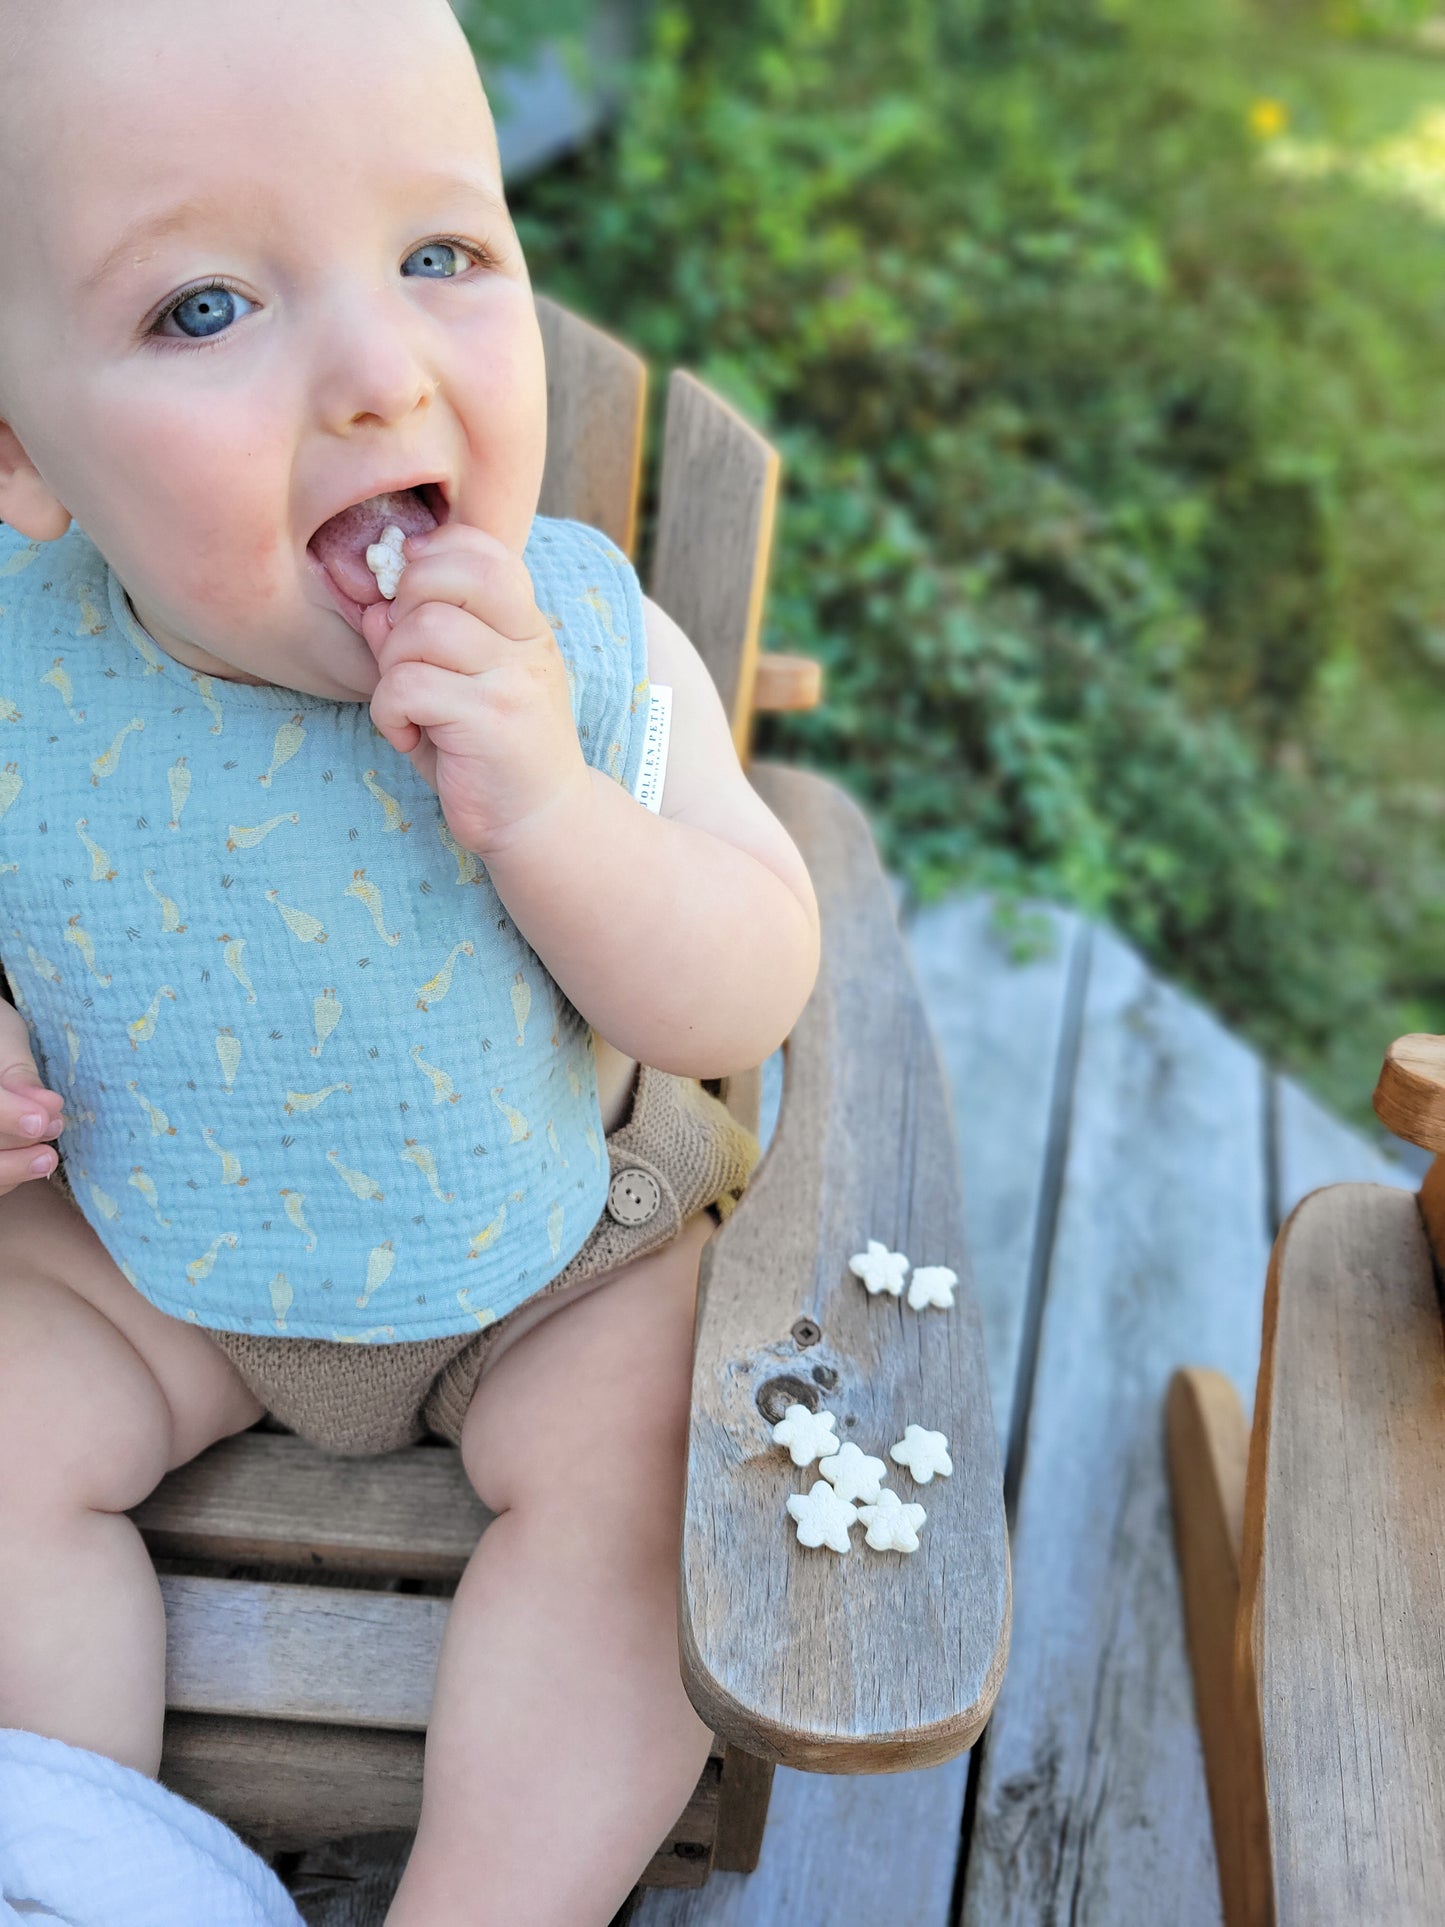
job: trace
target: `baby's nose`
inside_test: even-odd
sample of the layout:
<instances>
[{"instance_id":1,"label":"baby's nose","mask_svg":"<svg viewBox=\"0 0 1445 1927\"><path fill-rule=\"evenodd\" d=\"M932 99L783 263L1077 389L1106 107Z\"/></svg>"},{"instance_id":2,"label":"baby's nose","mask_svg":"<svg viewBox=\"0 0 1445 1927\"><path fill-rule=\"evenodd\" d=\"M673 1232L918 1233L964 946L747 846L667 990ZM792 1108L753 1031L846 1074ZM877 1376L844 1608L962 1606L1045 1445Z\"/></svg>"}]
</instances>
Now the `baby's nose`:
<instances>
[{"instance_id":1,"label":"baby's nose","mask_svg":"<svg viewBox=\"0 0 1445 1927\"><path fill-rule=\"evenodd\" d=\"M373 424L393 425L430 404L440 382L423 357L407 326L388 317L375 316L354 324L339 341L333 336L320 370L320 411L327 428L339 433Z\"/></svg>"}]
</instances>

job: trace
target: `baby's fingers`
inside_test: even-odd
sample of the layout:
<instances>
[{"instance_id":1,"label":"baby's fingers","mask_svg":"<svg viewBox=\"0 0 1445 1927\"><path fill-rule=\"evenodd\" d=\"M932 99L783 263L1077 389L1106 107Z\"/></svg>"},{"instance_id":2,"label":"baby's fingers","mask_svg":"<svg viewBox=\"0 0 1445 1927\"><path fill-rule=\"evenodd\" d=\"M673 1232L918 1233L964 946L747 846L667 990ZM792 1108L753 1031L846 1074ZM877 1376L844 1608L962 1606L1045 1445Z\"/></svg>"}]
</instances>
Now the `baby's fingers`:
<instances>
[{"instance_id":1,"label":"baby's fingers","mask_svg":"<svg viewBox=\"0 0 1445 1927\"><path fill-rule=\"evenodd\" d=\"M5 1195L22 1183L47 1176L55 1169L58 1161L57 1154L53 1148L38 1149L34 1146L24 1146L0 1151L0 1195Z\"/></svg>"},{"instance_id":2,"label":"baby's fingers","mask_svg":"<svg viewBox=\"0 0 1445 1927\"><path fill-rule=\"evenodd\" d=\"M10 1145L17 1141L42 1140L58 1136L63 1124L63 1100L55 1093L17 1078L18 1089L0 1087L0 1146Z\"/></svg>"}]
</instances>

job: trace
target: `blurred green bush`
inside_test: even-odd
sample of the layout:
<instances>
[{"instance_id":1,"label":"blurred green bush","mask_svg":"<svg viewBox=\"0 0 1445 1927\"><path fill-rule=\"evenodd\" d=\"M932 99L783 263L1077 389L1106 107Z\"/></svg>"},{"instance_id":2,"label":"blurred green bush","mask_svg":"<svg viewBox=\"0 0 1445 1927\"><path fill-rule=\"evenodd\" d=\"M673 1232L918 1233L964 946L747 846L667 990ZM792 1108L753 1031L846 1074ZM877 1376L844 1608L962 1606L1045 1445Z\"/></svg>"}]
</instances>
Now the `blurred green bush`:
<instances>
[{"instance_id":1,"label":"blurred green bush","mask_svg":"<svg viewBox=\"0 0 1445 1927\"><path fill-rule=\"evenodd\" d=\"M1318 24L1326 6L1252 8L1216 0L904 0L660 0L615 133L513 197L536 283L624 335L659 365L690 364L766 428L784 451L786 484L766 642L823 659L829 700L817 715L766 722L758 748L835 771L870 811L889 861L924 899L963 882L1063 898L1101 915L1342 1108L1363 1111L1385 1042L1402 1028L1445 1028L1445 788L1438 751L1445 621L1438 289L1445 239L1417 210L1342 175L1306 180L1265 164L1283 129L1361 142L1445 94L1445 71L1420 52L1349 44Z\"/></svg>"}]
</instances>

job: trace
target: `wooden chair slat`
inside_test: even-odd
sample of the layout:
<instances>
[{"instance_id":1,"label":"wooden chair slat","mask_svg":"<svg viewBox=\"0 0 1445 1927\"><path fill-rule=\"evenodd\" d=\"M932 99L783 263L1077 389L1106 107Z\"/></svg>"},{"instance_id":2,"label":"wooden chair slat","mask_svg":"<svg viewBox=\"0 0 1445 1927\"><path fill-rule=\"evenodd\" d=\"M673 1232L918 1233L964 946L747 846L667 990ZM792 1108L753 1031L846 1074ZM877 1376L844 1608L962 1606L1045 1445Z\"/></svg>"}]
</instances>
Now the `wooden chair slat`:
<instances>
[{"instance_id":1,"label":"wooden chair slat","mask_svg":"<svg viewBox=\"0 0 1445 1927\"><path fill-rule=\"evenodd\" d=\"M420 1732L384 1731L262 1718L226 1718L171 1710L167 1716L159 1778L163 1784L211 1812L271 1853L356 1834L415 1828L420 1810L424 1738Z\"/></svg>"},{"instance_id":2,"label":"wooden chair slat","mask_svg":"<svg viewBox=\"0 0 1445 1927\"><path fill-rule=\"evenodd\" d=\"M1343 1184L1307 1197L1277 1239L1266 1292L1263 1349L1246 1490L1238 1656L1243 1688L1259 1711L1268 1788L1269 1845L1278 1921L1312 1926L1435 1918L1445 1877L1445 1469L1445 1339L1430 1254L1414 1198L1382 1187Z\"/></svg>"},{"instance_id":3,"label":"wooden chair slat","mask_svg":"<svg viewBox=\"0 0 1445 1927\"><path fill-rule=\"evenodd\" d=\"M647 369L641 358L622 342L544 296L535 299L547 364L548 439L539 510L543 515L578 519L604 531L630 558L635 550L645 419Z\"/></svg>"},{"instance_id":4,"label":"wooden chair slat","mask_svg":"<svg viewBox=\"0 0 1445 1927\"><path fill-rule=\"evenodd\" d=\"M228 1719L174 1712L167 1721L159 1779L168 1787L212 1812L269 1854L356 1835L414 1830L420 1813L424 1741L420 1734L254 1719ZM707 1875L722 1802L722 1763L709 1758L693 1795L642 1876L642 1885L662 1887L701 1886Z\"/></svg>"},{"instance_id":5,"label":"wooden chair slat","mask_svg":"<svg viewBox=\"0 0 1445 1927\"><path fill-rule=\"evenodd\" d=\"M168 1709L423 1731L429 1714L438 1654L449 1601L416 1595L163 1574L160 1581L167 1622L166 1695Z\"/></svg>"},{"instance_id":6,"label":"wooden chair slat","mask_svg":"<svg viewBox=\"0 0 1445 1927\"><path fill-rule=\"evenodd\" d=\"M1244 1736L1236 1711L1235 1645L1245 1482L1250 1432L1235 1385L1221 1373L1205 1368L1185 1368L1173 1374L1166 1402L1166 1433L1175 1535L1198 1722L1203 1751L1225 1917L1232 1927L1270 1927L1253 1898L1261 1892L1254 1824L1263 1810L1263 1781L1256 1726L1253 1748L1241 1743Z\"/></svg>"},{"instance_id":7,"label":"wooden chair slat","mask_svg":"<svg viewBox=\"0 0 1445 1927\"><path fill-rule=\"evenodd\" d=\"M169 1475L131 1514L154 1554L258 1564L286 1564L456 1582L490 1516L472 1491L455 1448L404 1451L361 1462L327 1455L291 1435L250 1431L222 1441Z\"/></svg>"},{"instance_id":8,"label":"wooden chair slat","mask_svg":"<svg viewBox=\"0 0 1445 1927\"><path fill-rule=\"evenodd\" d=\"M739 760L747 760L761 621L771 549L780 466L778 454L760 433L689 373L678 370L670 378L660 479L660 502L650 592L654 600L680 625L706 663L731 722Z\"/></svg>"},{"instance_id":9,"label":"wooden chair slat","mask_svg":"<svg viewBox=\"0 0 1445 1927\"><path fill-rule=\"evenodd\" d=\"M806 772L763 764L752 773L760 794L789 829L808 863L821 906L824 958L817 986L788 1044L782 1110L769 1152L736 1210L705 1247L701 1267L680 1618L685 1682L698 1710L725 1738L757 1756L827 1771L874 1771L929 1764L961 1752L983 1727L1002 1675L1011 1606L999 1467L978 1315L964 1246L954 1138L940 1069L865 819L838 787ZM888 1482L929 1512L920 1555L804 1551L784 1510L787 1494L813 1485L771 1442L767 1417L795 1399L837 1412L840 1432L884 1460L910 1421L947 1431L956 1472L918 1492L899 1469ZM870 1298L846 1264L870 1237L959 1274L955 1309L915 1312L893 1297ZM907 1663L899 1664L899 1627L908 1628Z\"/></svg>"}]
</instances>

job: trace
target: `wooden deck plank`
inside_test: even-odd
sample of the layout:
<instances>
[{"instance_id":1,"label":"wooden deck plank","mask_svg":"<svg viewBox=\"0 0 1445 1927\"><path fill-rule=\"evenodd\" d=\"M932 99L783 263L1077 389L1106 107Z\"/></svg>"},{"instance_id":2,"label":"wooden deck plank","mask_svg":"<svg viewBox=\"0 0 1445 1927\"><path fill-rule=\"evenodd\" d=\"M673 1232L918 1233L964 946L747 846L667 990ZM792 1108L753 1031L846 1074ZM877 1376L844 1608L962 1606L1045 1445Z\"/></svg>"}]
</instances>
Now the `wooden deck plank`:
<instances>
[{"instance_id":1,"label":"wooden deck plank","mask_svg":"<svg viewBox=\"0 0 1445 1927\"><path fill-rule=\"evenodd\" d=\"M1027 964L1012 963L983 897L956 897L910 919L904 935L940 1052L955 1123L969 1241L986 1340L990 1386L1001 1451L1008 1438L1038 1220L1049 1213L1041 1194L1071 971L1078 971L1077 920L1058 910L1039 913L1043 951ZM632 1927L768 1927L827 1921L830 1927L943 1927L950 1911L970 1754L919 1773L837 1777L777 1769L760 1866L748 1877L716 1872L700 1892L643 1894ZM859 1850L871 1839L888 1843L886 1853L875 1857Z\"/></svg>"},{"instance_id":2,"label":"wooden deck plank","mask_svg":"<svg viewBox=\"0 0 1445 1927\"><path fill-rule=\"evenodd\" d=\"M1013 1547L1016 1607L1009 1668L983 1750L962 1917L967 1927L1154 1921L1213 1927L1221 1919L1214 1856L1170 1528L1162 1434L1163 1397L1170 1370L1183 1361L1222 1369L1249 1400L1256 1366L1266 1257L1265 1078L1258 1060L1200 1008L1160 982L1114 937L1094 934L1064 1179L1044 1312Z\"/></svg>"}]
</instances>

